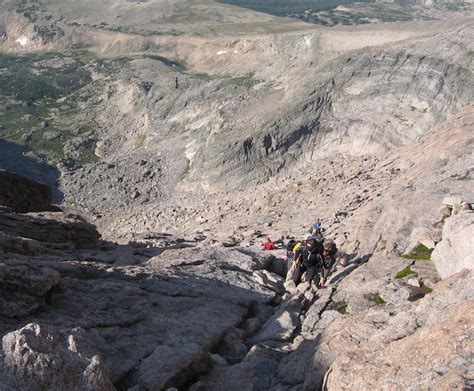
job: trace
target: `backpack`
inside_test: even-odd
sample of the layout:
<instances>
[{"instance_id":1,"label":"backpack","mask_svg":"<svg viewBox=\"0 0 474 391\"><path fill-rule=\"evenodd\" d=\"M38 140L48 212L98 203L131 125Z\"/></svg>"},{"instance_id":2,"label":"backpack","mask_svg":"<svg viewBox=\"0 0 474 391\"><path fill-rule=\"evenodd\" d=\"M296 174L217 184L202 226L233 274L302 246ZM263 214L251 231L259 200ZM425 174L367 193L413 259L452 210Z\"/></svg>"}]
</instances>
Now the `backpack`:
<instances>
[{"instance_id":1,"label":"backpack","mask_svg":"<svg viewBox=\"0 0 474 391\"><path fill-rule=\"evenodd\" d=\"M295 254L300 247L301 247L302 243L301 241L297 242L292 243L287 246L287 255L289 260L294 261Z\"/></svg>"},{"instance_id":2,"label":"backpack","mask_svg":"<svg viewBox=\"0 0 474 391\"><path fill-rule=\"evenodd\" d=\"M292 254L296 253L297 250L301 247L302 243L301 241L300 241L296 243L292 250Z\"/></svg>"}]
</instances>

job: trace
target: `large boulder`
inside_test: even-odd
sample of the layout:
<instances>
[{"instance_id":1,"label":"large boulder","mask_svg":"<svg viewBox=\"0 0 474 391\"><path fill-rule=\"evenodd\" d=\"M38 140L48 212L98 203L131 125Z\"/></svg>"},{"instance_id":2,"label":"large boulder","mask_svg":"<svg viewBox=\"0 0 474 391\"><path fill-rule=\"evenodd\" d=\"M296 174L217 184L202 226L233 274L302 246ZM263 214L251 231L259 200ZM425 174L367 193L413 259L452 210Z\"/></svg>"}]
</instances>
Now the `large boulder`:
<instances>
[{"instance_id":1,"label":"large boulder","mask_svg":"<svg viewBox=\"0 0 474 391\"><path fill-rule=\"evenodd\" d=\"M209 355L198 344L191 343L174 346L161 345L157 347L152 354L141 363L139 368L140 374L140 389L147 390L159 390L174 387L181 387L185 385L195 376L205 371L209 362Z\"/></svg>"},{"instance_id":2,"label":"large boulder","mask_svg":"<svg viewBox=\"0 0 474 391\"><path fill-rule=\"evenodd\" d=\"M0 316L4 316L10 318L22 317L33 312L44 304L47 292L60 281L60 275L56 270L46 267L17 263L10 261L0 262Z\"/></svg>"},{"instance_id":3,"label":"large boulder","mask_svg":"<svg viewBox=\"0 0 474 391\"><path fill-rule=\"evenodd\" d=\"M3 235L0 239L0 246L5 245L4 250L35 255L34 251L40 247L65 249L76 248L90 248L95 246L100 235L95 226L84 221L79 216L63 213L65 212L50 212L19 214L14 213L0 212L0 230ZM31 239L40 245L36 247L31 243Z\"/></svg>"},{"instance_id":4,"label":"large boulder","mask_svg":"<svg viewBox=\"0 0 474 391\"><path fill-rule=\"evenodd\" d=\"M101 360L94 350L81 329L75 329L69 332L47 330L38 324L30 323L24 327L8 334L3 337L3 351L0 363L0 373L6 378L3 384L6 390L41 391L51 390L60 391L111 391L115 389L105 373Z\"/></svg>"},{"instance_id":5,"label":"large boulder","mask_svg":"<svg viewBox=\"0 0 474 391\"><path fill-rule=\"evenodd\" d=\"M474 269L474 211L465 210L447 219L443 229L442 236L443 240L436 246L431 257L435 264L440 277L444 279L460 271L465 268Z\"/></svg>"},{"instance_id":6,"label":"large boulder","mask_svg":"<svg viewBox=\"0 0 474 391\"><path fill-rule=\"evenodd\" d=\"M10 173L0 169L0 205L2 205L10 208L14 211L20 213L53 210L52 201L52 192L49 186L36 182L15 174Z\"/></svg>"},{"instance_id":7,"label":"large boulder","mask_svg":"<svg viewBox=\"0 0 474 391\"><path fill-rule=\"evenodd\" d=\"M270 340L275 341L289 341L292 337L296 330L300 325L300 320L299 316L304 306L304 294L301 293L290 297L280 304L279 308L275 313L263 326L259 333L251 338L250 341L253 345L259 342Z\"/></svg>"}]
</instances>

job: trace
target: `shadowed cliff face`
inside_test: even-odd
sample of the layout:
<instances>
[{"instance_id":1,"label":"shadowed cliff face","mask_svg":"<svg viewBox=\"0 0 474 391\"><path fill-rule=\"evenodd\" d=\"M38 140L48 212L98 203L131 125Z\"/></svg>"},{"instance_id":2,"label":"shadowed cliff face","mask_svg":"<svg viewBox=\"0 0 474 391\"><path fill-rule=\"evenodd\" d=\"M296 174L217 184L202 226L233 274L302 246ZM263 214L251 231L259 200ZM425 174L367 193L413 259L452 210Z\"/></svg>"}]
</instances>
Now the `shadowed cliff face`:
<instances>
[{"instance_id":1,"label":"shadowed cliff face","mask_svg":"<svg viewBox=\"0 0 474 391\"><path fill-rule=\"evenodd\" d=\"M0 140L0 169L6 170L13 173L23 176L30 179L34 179L48 185L52 190L52 195L54 203L58 203L62 201L62 194L58 188L58 181L60 174L58 170L50 166L38 159L32 153L30 149L6 141ZM51 190L47 189L49 193Z\"/></svg>"}]
</instances>

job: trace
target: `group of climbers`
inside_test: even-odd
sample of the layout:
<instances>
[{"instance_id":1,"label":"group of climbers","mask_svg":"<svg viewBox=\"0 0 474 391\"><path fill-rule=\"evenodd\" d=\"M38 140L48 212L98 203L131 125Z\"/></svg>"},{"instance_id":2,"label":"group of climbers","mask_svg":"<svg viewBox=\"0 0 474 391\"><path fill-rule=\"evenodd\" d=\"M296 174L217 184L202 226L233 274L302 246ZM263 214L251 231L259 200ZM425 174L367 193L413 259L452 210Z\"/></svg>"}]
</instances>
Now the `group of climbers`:
<instances>
[{"instance_id":1,"label":"group of climbers","mask_svg":"<svg viewBox=\"0 0 474 391\"><path fill-rule=\"evenodd\" d=\"M335 244L332 240L325 240L323 234L324 230L319 219L310 227L309 234L305 240L297 241L291 238L286 246L287 254L287 259L292 263L290 269L291 278L297 286L300 283L303 275L305 275L305 280L311 282L315 278L319 286L324 285L327 281L328 277L331 272L336 261L337 248ZM264 249L268 250L277 248L268 237L264 245Z\"/></svg>"},{"instance_id":2,"label":"group of climbers","mask_svg":"<svg viewBox=\"0 0 474 391\"><path fill-rule=\"evenodd\" d=\"M296 243L292 248L291 244L287 248L287 252L292 252L289 258L292 262L290 269L294 283L297 285L301 282L301 277L305 274L306 281L311 281L316 277L320 285L324 285L327 281L327 279L332 270L336 260L337 247L333 241L329 240L324 240L321 230L319 229L305 241Z\"/></svg>"}]
</instances>

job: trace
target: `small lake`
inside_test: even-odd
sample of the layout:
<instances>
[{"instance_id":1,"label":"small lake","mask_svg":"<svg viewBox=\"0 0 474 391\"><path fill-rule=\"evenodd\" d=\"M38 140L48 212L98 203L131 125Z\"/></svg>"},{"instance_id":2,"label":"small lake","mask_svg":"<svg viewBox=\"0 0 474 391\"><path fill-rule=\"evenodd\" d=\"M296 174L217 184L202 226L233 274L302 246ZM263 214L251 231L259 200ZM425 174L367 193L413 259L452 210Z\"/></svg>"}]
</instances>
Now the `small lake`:
<instances>
[{"instance_id":1,"label":"small lake","mask_svg":"<svg viewBox=\"0 0 474 391\"><path fill-rule=\"evenodd\" d=\"M150 55L145 57L154 60L159 61L170 67L171 67L178 71L183 71L185 70L185 66L178 62L174 61L162 56L156 55Z\"/></svg>"}]
</instances>

